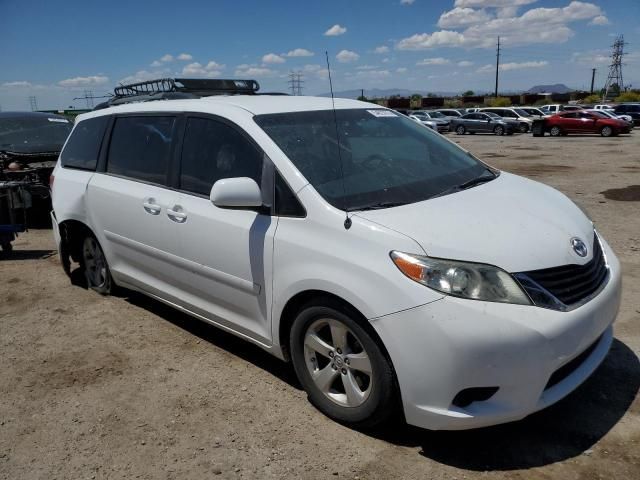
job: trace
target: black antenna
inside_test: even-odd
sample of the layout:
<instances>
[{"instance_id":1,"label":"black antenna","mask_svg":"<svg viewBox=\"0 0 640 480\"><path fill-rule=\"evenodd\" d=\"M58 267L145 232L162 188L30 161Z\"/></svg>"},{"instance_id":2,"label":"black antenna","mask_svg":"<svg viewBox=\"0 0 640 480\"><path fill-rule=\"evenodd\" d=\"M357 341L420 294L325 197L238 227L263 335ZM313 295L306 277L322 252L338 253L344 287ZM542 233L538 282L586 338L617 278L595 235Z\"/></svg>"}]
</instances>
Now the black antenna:
<instances>
[{"instance_id":1,"label":"black antenna","mask_svg":"<svg viewBox=\"0 0 640 480\"><path fill-rule=\"evenodd\" d=\"M344 223L344 228L348 230L353 223L349 217L349 209L347 204L345 179L343 162L341 152L341 148L338 124L333 90L332 85L332 81L329 60L328 53L326 50L325 53L329 80L330 84L330 90L332 102L332 106L336 138L338 149L338 153L342 180L344 208L346 216Z\"/></svg>"}]
</instances>

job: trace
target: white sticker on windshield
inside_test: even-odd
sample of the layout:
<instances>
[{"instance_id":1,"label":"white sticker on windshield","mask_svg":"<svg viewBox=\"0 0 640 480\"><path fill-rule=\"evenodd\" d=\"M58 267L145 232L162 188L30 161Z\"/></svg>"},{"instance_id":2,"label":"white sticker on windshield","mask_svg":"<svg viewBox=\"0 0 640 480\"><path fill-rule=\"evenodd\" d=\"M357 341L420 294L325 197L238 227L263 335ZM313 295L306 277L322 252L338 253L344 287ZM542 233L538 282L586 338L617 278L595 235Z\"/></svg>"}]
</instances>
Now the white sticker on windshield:
<instances>
[{"instance_id":1,"label":"white sticker on windshield","mask_svg":"<svg viewBox=\"0 0 640 480\"><path fill-rule=\"evenodd\" d=\"M69 121L65 119L53 118L49 118L47 119L49 122L64 123L69 123Z\"/></svg>"},{"instance_id":2,"label":"white sticker on windshield","mask_svg":"<svg viewBox=\"0 0 640 480\"><path fill-rule=\"evenodd\" d=\"M369 113L376 117L398 117L398 115L391 111L389 110L378 109L374 110L367 110Z\"/></svg>"}]
</instances>

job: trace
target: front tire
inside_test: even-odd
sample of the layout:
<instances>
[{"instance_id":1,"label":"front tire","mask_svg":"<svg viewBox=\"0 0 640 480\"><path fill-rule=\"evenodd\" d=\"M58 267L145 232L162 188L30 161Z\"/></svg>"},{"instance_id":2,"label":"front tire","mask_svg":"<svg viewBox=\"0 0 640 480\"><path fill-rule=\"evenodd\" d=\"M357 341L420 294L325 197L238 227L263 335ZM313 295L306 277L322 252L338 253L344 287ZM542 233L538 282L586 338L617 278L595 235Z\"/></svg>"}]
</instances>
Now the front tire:
<instances>
[{"instance_id":1,"label":"front tire","mask_svg":"<svg viewBox=\"0 0 640 480\"><path fill-rule=\"evenodd\" d=\"M522 133L527 133L529 130L529 128L527 124L525 123L521 123L519 126L519 132Z\"/></svg>"},{"instance_id":2,"label":"front tire","mask_svg":"<svg viewBox=\"0 0 640 480\"><path fill-rule=\"evenodd\" d=\"M499 125L494 128L494 134L500 136L504 135L505 130L504 129L503 127Z\"/></svg>"},{"instance_id":3,"label":"front tire","mask_svg":"<svg viewBox=\"0 0 640 480\"><path fill-rule=\"evenodd\" d=\"M373 336L338 305L330 302L325 306L311 304L301 310L294 321L290 334L290 350L295 371L312 404L330 418L352 427L371 428L384 422L395 412L395 382L393 370L389 361Z\"/></svg>"},{"instance_id":4,"label":"front tire","mask_svg":"<svg viewBox=\"0 0 640 480\"><path fill-rule=\"evenodd\" d=\"M456 127L456 134L460 135L464 135L466 131L465 127L462 125L458 125L460 126Z\"/></svg>"},{"instance_id":5,"label":"front tire","mask_svg":"<svg viewBox=\"0 0 640 480\"><path fill-rule=\"evenodd\" d=\"M554 126L549 130L550 136L555 137L557 137L563 134L562 130L558 126Z\"/></svg>"},{"instance_id":6,"label":"front tire","mask_svg":"<svg viewBox=\"0 0 640 480\"><path fill-rule=\"evenodd\" d=\"M84 240L82 246L82 261L81 265L87 283L87 287L103 295L108 295L112 292L113 286L113 282L107 262L104 253L97 240L94 236L88 235Z\"/></svg>"},{"instance_id":7,"label":"front tire","mask_svg":"<svg viewBox=\"0 0 640 480\"><path fill-rule=\"evenodd\" d=\"M602 137L609 137L614 135L614 132L612 127L608 126L603 126L600 132L600 133Z\"/></svg>"}]
</instances>

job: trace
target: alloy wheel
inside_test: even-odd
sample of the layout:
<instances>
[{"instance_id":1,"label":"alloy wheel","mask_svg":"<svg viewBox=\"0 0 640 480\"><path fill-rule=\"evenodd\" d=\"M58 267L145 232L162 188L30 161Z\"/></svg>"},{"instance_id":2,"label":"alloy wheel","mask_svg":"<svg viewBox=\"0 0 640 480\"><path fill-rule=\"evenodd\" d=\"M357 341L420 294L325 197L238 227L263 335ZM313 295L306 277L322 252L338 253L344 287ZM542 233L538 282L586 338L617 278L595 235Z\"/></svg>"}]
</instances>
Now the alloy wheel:
<instances>
[{"instance_id":1,"label":"alloy wheel","mask_svg":"<svg viewBox=\"0 0 640 480\"><path fill-rule=\"evenodd\" d=\"M107 276L107 267L103 252L94 237L87 237L84 242L83 247L83 258L87 279L92 284L89 286L100 287L105 284Z\"/></svg>"},{"instance_id":2,"label":"alloy wheel","mask_svg":"<svg viewBox=\"0 0 640 480\"><path fill-rule=\"evenodd\" d=\"M337 319L323 318L313 322L306 331L304 338L304 355L306 367L316 387L329 399L340 406L349 407L357 407L363 404L370 395L373 381L371 361L363 345L354 332Z\"/></svg>"}]
</instances>

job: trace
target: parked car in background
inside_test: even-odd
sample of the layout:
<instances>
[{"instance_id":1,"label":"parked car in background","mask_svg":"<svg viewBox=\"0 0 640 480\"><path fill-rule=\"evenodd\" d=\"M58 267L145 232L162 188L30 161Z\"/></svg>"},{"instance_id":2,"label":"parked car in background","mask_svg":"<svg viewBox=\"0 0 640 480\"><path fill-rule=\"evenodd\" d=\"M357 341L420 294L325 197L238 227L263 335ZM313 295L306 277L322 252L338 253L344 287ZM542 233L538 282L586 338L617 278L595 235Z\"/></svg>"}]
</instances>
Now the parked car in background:
<instances>
[{"instance_id":1,"label":"parked car in background","mask_svg":"<svg viewBox=\"0 0 640 480\"><path fill-rule=\"evenodd\" d=\"M613 111L609 110L602 109L598 110L594 109L587 110L587 111L599 113L608 116L609 118L618 119L622 120L628 123L632 130L634 125L633 118L629 115L624 114L620 115L616 115Z\"/></svg>"},{"instance_id":2,"label":"parked car in background","mask_svg":"<svg viewBox=\"0 0 640 480\"><path fill-rule=\"evenodd\" d=\"M530 131L533 121L530 115L525 111L515 107L511 108L488 107L478 110L481 112L490 112L500 116L501 117L518 121L518 128L521 133L526 133Z\"/></svg>"},{"instance_id":3,"label":"parked car in background","mask_svg":"<svg viewBox=\"0 0 640 480\"><path fill-rule=\"evenodd\" d=\"M585 109L581 106L579 105L563 105L562 107L562 111L572 111L581 110Z\"/></svg>"},{"instance_id":4,"label":"parked car in background","mask_svg":"<svg viewBox=\"0 0 640 480\"><path fill-rule=\"evenodd\" d=\"M597 104L593 106L593 109L598 110L608 110L613 111L615 108L615 106L608 104Z\"/></svg>"},{"instance_id":5,"label":"parked car in background","mask_svg":"<svg viewBox=\"0 0 640 480\"><path fill-rule=\"evenodd\" d=\"M451 130L456 132L459 136L468 133L491 133L498 135L512 134L518 130L518 123L510 122L491 112L476 112L466 114L451 121Z\"/></svg>"},{"instance_id":6,"label":"parked car in background","mask_svg":"<svg viewBox=\"0 0 640 480\"><path fill-rule=\"evenodd\" d=\"M400 406L408 424L430 429L461 430L519 420L560 400L582 384L604 360L613 342L613 324L620 304L621 272L619 260L589 219L568 197L548 186L488 166L463 149L392 110L353 100L316 97L256 95L257 81L179 79L180 85L195 85L191 99L136 101L136 91L183 92L173 79L164 79L116 88L130 102L81 115L57 163L53 188L53 231L63 264L74 258L92 290L106 296L117 286L138 291L246 340L291 364L311 403L331 419L362 429L393 419ZM235 94L203 99L192 98L209 86L211 92L230 91ZM218 385L221 394L230 395L236 385ZM253 89L231 90L250 83Z\"/></svg>"},{"instance_id":7,"label":"parked car in background","mask_svg":"<svg viewBox=\"0 0 640 480\"><path fill-rule=\"evenodd\" d=\"M442 114L438 112L432 111L419 110L412 113L416 115L420 115L426 118L435 123L439 132L448 132L450 129L450 119Z\"/></svg>"},{"instance_id":8,"label":"parked car in background","mask_svg":"<svg viewBox=\"0 0 640 480\"><path fill-rule=\"evenodd\" d=\"M446 117L449 117L450 119L459 117L463 115L463 113L455 109L438 109L434 111L436 111L440 113Z\"/></svg>"},{"instance_id":9,"label":"parked car in background","mask_svg":"<svg viewBox=\"0 0 640 480\"><path fill-rule=\"evenodd\" d=\"M523 107L517 107L527 113L532 119L537 119L546 118L551 115L544 112L538 108L536 107L525 106Z\"/></svg>"},{"instance_id":10,"label":"parked car in background","mask_svg":"<svg viewBox=\"0 0 640 480\"><path fill-rule=\"evenodd\" d=\"M50 176L55 166L59 154L73 126L69 119L59 115L36 112L0 112L0 181L19 182L29 205L33 200L44 202L40 204L33 204L47 219L50 208L50 193L49 186Z\"/></svg>"},{"instance_id":11,"label":"parked car in background","mask_svg":"<svg viewBox=\"0 0 640 480\"><path fill-rule=\"evenodd\" d=\"M622 120L611 118L601 112L580 110L582 111L576 111L562 112L545 120L545 129L553 136L566 135L570 133L579 134L588 134L590 133L599 134L604 137L608 137L624 133L629 133L630 129L628 123Z\"/></svg>"},{"instance_id":12,"label":"parked car in background","mask_svg":"<svg viewBox=\"0 0 640 480\"><path fill-rule=\"evenodd\" d=\"M437 123L426 116L414 113L409 113L407 116L411 119L422 125L435 131L438 131L438 127Z\"/></svg>"},{"instance_id":13,"label":"parked car in background","mask_svg":"<svg viewBox=\"0 0 640 480\"><path fill-rule=\"evenodd\" d=\"M632 117L635 126L640 126L640 103L624 103L616 106L614 110L614 114L623 114Z\"/></svg>"}]
</instances>

